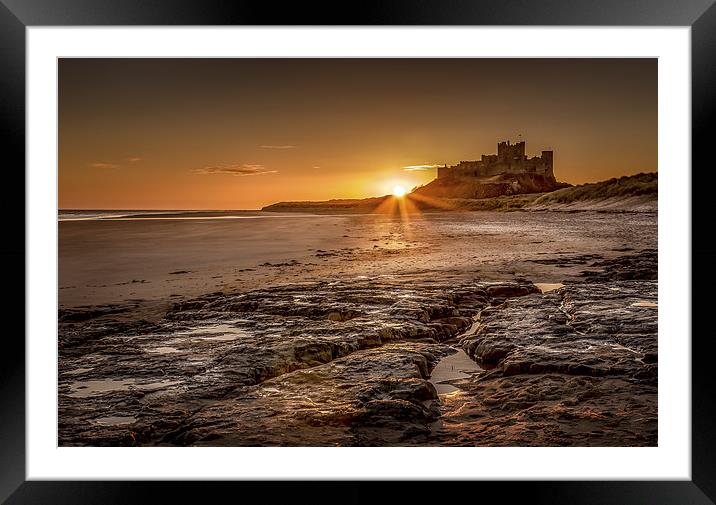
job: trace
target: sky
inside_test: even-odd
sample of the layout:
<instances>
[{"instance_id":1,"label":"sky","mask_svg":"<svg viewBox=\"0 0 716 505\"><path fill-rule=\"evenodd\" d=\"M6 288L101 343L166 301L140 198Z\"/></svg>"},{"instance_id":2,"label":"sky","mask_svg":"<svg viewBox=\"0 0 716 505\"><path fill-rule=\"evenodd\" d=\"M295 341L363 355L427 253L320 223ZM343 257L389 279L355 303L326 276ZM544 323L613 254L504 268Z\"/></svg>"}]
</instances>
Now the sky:
<instances>
[{"instance_id":1,"label":"sky","mask_svg":"<svg viewBox=\"0 0 716 505\"><path fill-rule=\"evenodd\" d=\"M657 59L449 59L59 59L59 164L58 171L59 207L63 209L254 209L280 201L370 197L389 194L397 184L409 189L436 178L436 165L453 164L496 152L497 141L524 139L528 156L540 155L542 149L553 149L555 178L574 184L657 170Z\"/></svg>"}]
</instances>

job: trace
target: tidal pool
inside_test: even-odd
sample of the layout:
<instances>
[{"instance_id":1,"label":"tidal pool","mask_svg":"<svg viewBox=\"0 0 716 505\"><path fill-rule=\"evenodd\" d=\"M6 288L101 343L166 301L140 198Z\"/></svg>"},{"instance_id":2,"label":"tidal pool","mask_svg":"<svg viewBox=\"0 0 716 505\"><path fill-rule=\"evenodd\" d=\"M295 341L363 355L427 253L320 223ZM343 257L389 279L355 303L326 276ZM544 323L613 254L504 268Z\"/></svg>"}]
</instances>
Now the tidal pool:
<instances>
[{"instance_id":1,"label":"tidal pool","mask_svg":"<svg viewBox=\"0 0 716 505\"><path fill-rule=\"evenodd\" d=\"M459 390L448 382L457 379L467 378L483 369L460 348L457 352L443 358L436 366L431 375L430 379L439 394L445 394Z\"/></svg>"}]
</instances>

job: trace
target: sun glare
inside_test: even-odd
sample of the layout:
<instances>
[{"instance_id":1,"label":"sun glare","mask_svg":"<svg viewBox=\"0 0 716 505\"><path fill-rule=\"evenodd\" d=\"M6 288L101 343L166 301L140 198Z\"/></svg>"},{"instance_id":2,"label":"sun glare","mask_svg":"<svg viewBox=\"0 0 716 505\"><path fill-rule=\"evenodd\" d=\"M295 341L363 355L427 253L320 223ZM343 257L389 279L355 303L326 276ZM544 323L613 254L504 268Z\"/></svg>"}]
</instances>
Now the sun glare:
<instances>
[{"instance_id":1,"label":"sun glare","mask_svg":"<svg viewBox=\"0 0 716 505\"><path fill-rule=\"evenodd\" d=\"M393 188L392 192L394 196L399 197L403 197L406 193L407 192L404 186L400 185L397 185Z\"/></svg>"}]
</instances>

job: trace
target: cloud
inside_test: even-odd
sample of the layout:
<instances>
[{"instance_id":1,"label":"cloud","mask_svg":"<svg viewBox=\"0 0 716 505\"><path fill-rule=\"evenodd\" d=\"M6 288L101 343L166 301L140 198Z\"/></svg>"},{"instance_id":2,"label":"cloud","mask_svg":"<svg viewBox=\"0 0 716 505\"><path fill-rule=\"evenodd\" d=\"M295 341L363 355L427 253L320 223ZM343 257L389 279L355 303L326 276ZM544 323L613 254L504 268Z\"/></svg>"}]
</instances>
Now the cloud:
<instances>
[{"instance_id":1,"label":"cloud","mask_svg":"<svg viewBox=\"0 0 716 505\"><path fill-rule=\"evenodd\" d=\"M268 170L263 165L255 164L233 164L231 165L224 165L208 166L194 169L194 173L205 175L217 174L222 175L244 176L273 174L279 172L275 170Z\"/></svg>"},{"instance_id":2,"label":"cloud","mask_svg":"<svg viewBox=\"0 0 716 505\"><path fill-rule=\"evenodd\" d=\"M120 165L116 164L100 162L96 162L98 163L92 163L87 166L89 166L93 168L105 169L120 168Z\"/></svg>"},{"instance_id":3,"label":"cloud","mask_svg":"<svg viewBox=\"0 0 716 505\"><path fill-rule=\"evenodd\" d=\"M430 165L416 165L401 167L406 171L420 171L429 170L443 165L438 165L432 164Z\"/></svg>"},{"instance_id":4,"label":"cloud","mask_svg":"<svg viewBox=\"0 0 716 505\"><path fill-rule=\"evenodd\" d=\"M98 162L93 163L89 163L88 166L93 168L102 169L113 169L122 168L122 165L116 163ZM125 160L130 163L138 162L142 160L142 158L136 157L130 157Z\"/></svg>"},{"instance_id":5,"label":"cloud","mask_svg":"<svg viewBox=\"0 0 716 505\"><path fill-rule=\"evenodd\" d=\"M263 149L292 149L297 147L294 145L260 145L259 147Z\"/></svg>"}]
</instances>

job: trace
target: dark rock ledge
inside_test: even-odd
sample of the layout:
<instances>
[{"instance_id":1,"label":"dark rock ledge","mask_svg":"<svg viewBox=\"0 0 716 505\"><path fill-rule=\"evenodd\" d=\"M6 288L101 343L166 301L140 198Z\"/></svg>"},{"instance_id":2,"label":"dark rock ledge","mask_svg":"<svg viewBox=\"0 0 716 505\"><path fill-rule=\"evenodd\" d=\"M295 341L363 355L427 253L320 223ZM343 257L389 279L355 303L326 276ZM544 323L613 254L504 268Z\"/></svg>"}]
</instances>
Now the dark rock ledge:
<instances>
[{"instance_id":1,"label":"dark rock ledge","mask_svg":"<svg viewBox=\"0 0 716 505\"><path fill-rule=\"evenodd\" d=\"M630 258L590 265L583 282L570 284L544 295L530 282L516 281L497 284L441 281L438 273L428 282L408 284L398 278L362 279L296 284L242 293L216 293L174 305L159 323L113 318L112 310L86 317L76 314L60 323L59 445L656 445L657 316L657 283L648 273L656 270L656 253L647 250ZM428 379L438 361L455 350L451 346L461 347L488 370L453 382L458 391L440 396Z\"/></svg>"},{"instance_id":2,"label":"dark rock ledge","mask_svg":"<svg viewBox=\"0 0 716 505\"><path fill-rule=\"evenodd\" d=\"M335 444L361 444L376 439L369 428L374 425L388 439L395 442L418 432L426 433L439 414L437 393L427 380L438 359L451 351L443 342L454 337L473 323L472 316L494 301L539 291L532 284L523 282L453 286L434 283L405 285L393 280L371 280L320 282L229 294L216 293L175 305L157 325L143 321L116 321L104 316L79 323L60 323L60 444L65 445L185 444L278 445L302 442L307 445L331 443L329 424L338 422L343 434ZM246 431L252 423L257 426L260 411L266 413L266 423L290 424L288 418L307 423L305 427L274 433L266 427L250 437ZM229 425L218 428L222 411ZM306 405L312 405L322 422L318 422Z\"/></svg>"}]
</instances>

